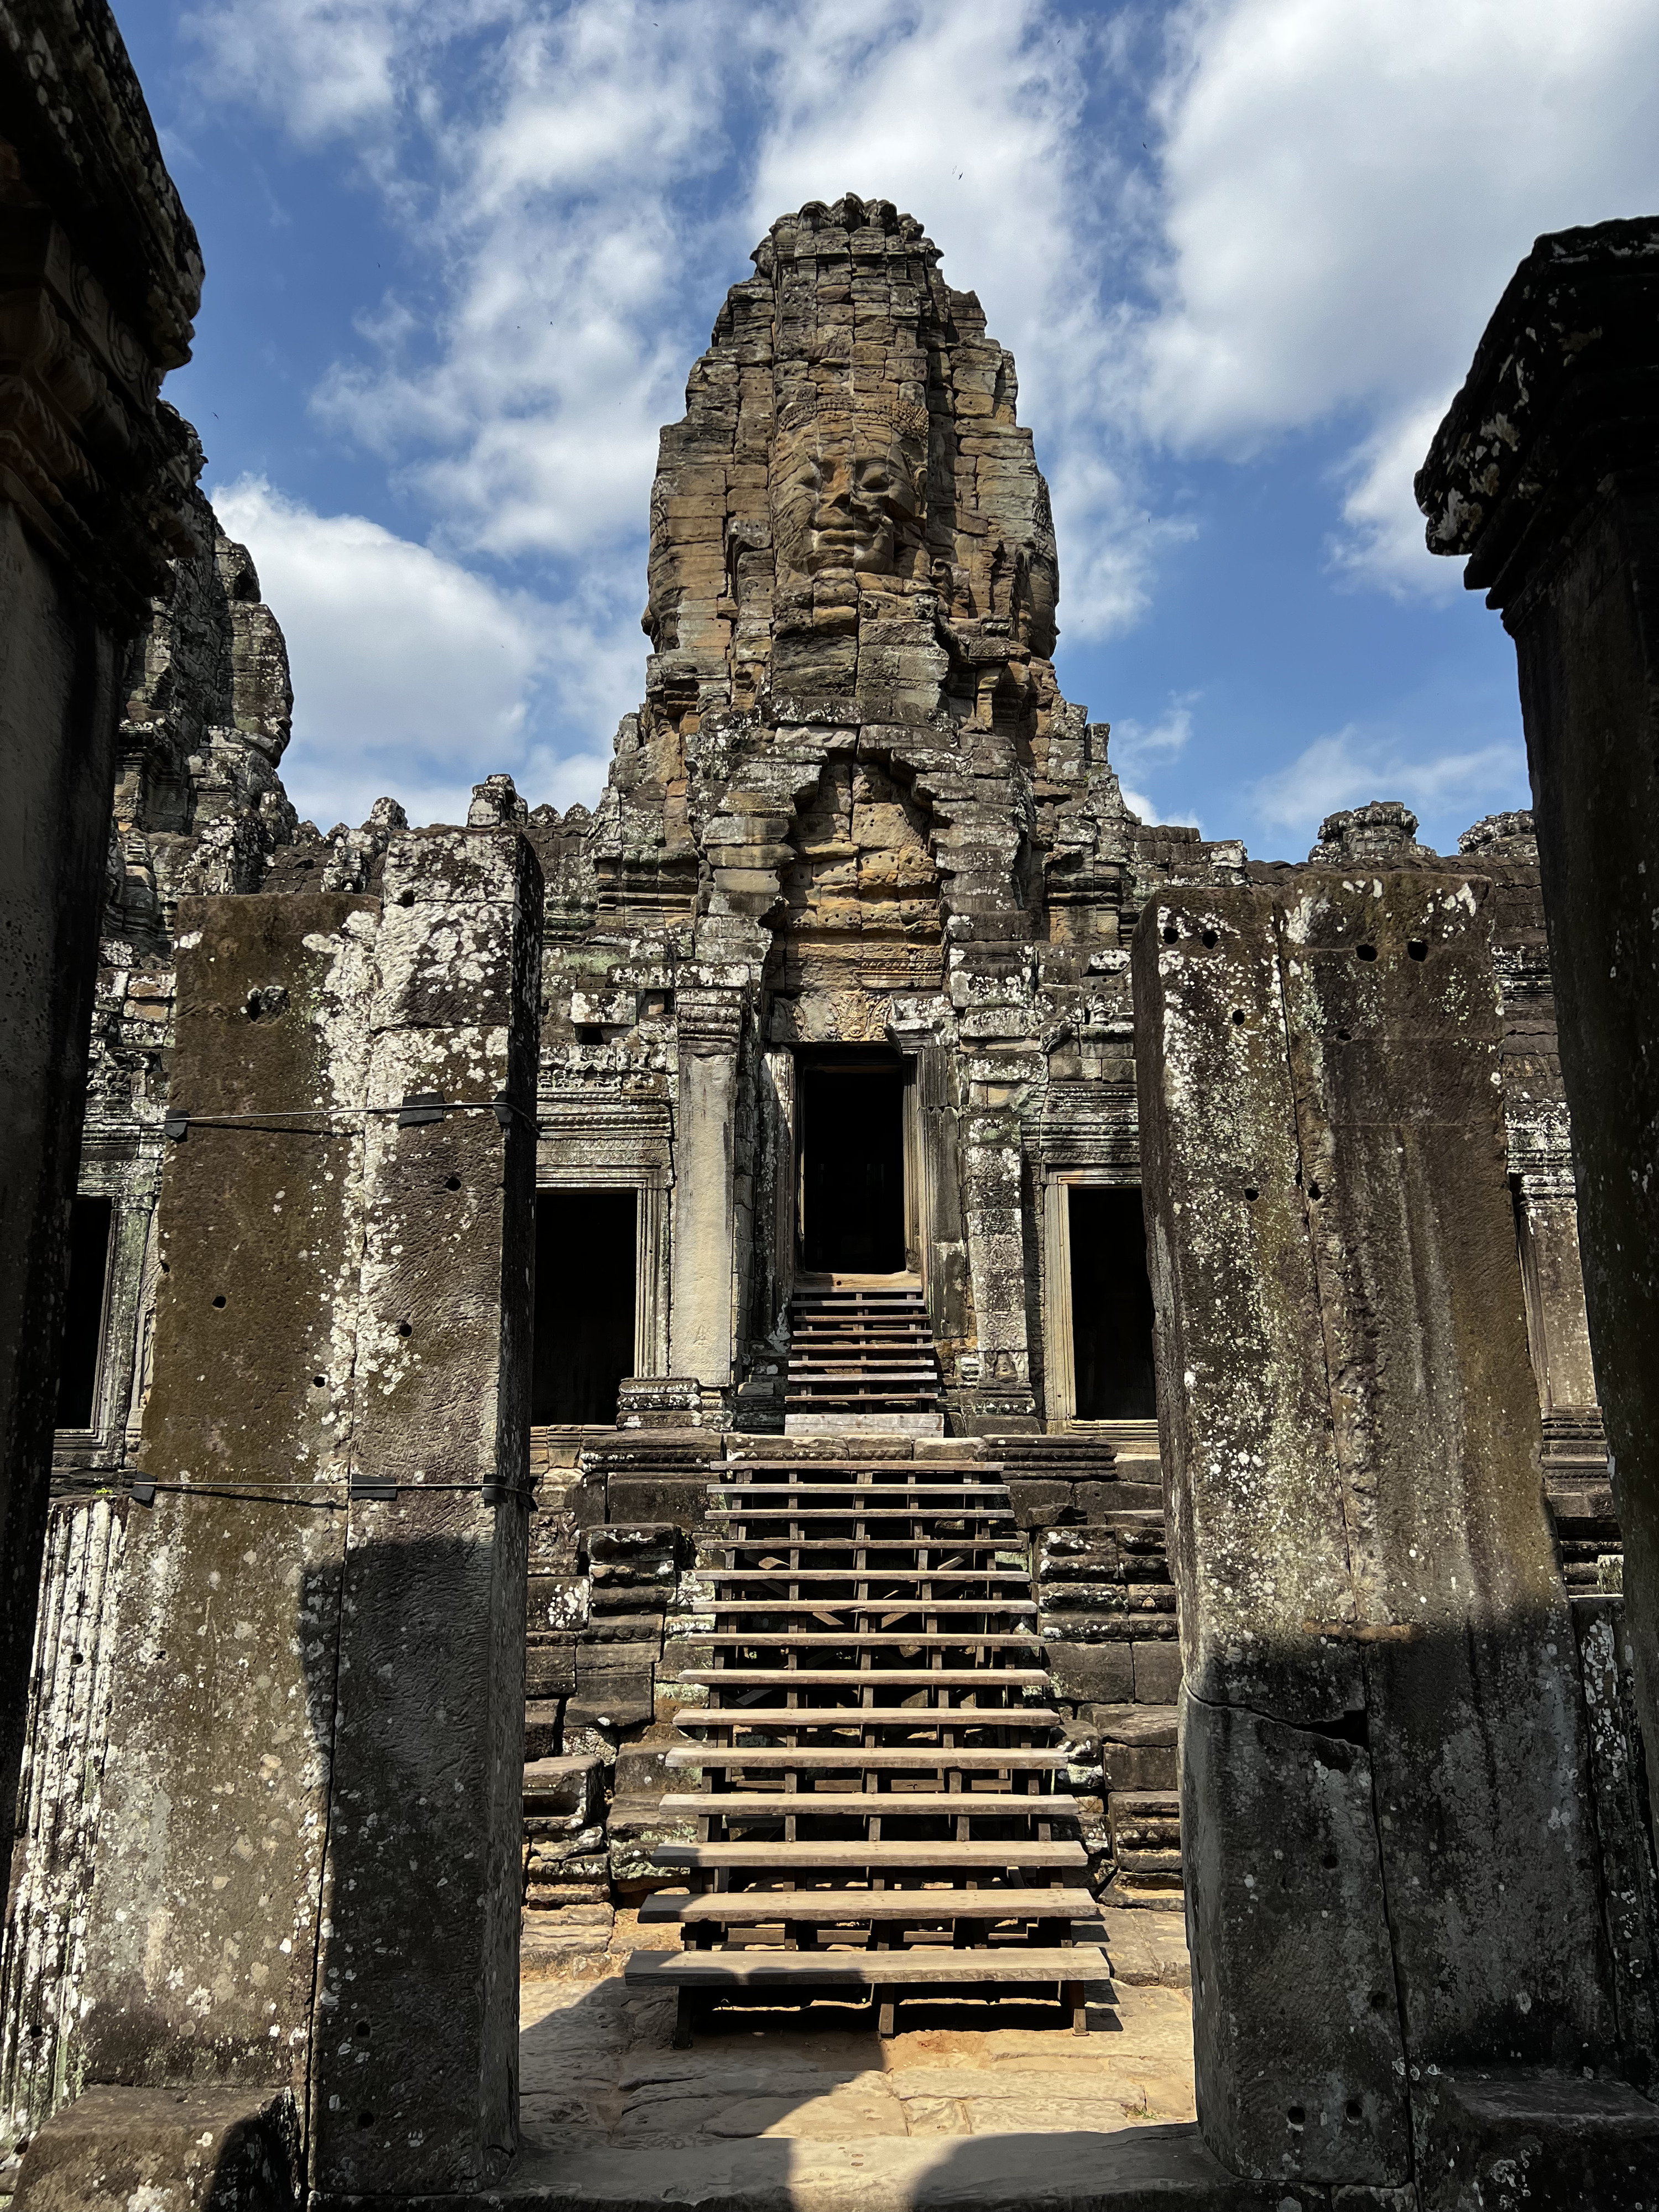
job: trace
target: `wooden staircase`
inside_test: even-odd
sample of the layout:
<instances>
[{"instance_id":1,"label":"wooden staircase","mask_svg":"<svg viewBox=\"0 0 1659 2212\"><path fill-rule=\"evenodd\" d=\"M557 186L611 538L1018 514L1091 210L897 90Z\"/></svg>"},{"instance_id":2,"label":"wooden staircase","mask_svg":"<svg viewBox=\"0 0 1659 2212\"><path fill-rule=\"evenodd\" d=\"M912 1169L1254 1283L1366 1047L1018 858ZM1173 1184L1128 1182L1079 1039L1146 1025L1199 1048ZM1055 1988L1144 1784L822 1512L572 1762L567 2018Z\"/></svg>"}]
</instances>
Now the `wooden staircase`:
<instances>
[{"instance_id":1,"label":"wooden staircase","mask_svg":"<svg viewBox=\"0 0 1659 2212\"><path fill-rule=\"evenodd\" d=\"M983 1462L807 1458L744 1465L714 1491L710 1547L722 1563L699 1569L699 1609L714 1616L708 1663L680 1674L708 1697L674 1715L682 1735L666 1762L699 1786L663 1796L664 1821L696 1819L697 1841L659 1844L653 1859L689 1884L648 1897L641 1920L679 1929L684 1949L634 1954L628 1984L678 1992L676 2047L688 2045L699 2008L724 2001L799 2002L831 1991L871 1991L881 2034L895 2033L899 2001L908 1994L1057 1996L1077 2033L1085 2033L1085 1989L1109 1972L1099 1945L1074 1942L1075 1923L1096 1918L1035 1620L1029 1570L1000 1468Z\"/></svg>"},{"instance_id":2,"label":"wooden staircase","mask_svg":"<svg viewBox=\"0 0 1659 2212\"><path fill-rule=\"evenodd\" d=\"M844 1429L878 1417L892 1425L894 1415L915 1426L924 1419L942 1429L939 1365L920 1285L869 1285L798 1289L791 1300L791 1340L785 1407L787 1425L799 1431L804 1417Z\"/></svg>"}]
</instances>

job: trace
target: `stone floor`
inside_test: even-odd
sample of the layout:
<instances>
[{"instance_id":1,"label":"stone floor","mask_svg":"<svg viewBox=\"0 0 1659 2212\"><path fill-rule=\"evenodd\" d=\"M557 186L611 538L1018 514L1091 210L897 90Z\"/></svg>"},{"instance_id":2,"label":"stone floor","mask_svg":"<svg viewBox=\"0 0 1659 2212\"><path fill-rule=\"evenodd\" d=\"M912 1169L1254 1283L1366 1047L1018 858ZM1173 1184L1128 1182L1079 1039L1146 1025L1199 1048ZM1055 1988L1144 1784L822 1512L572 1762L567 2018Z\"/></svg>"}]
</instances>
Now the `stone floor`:
<instances>
[{"instance_id":1,"label":"stone floor","mask_svg":"<svg viewBox=\"0 0 1659 2212\"><path fill-rule=\"evenodd\" d=\"M1132 1926L1109 1934L1117 1978L1092 2002L1086 2039L1054 2024L1058 2009L1004 1999L995 2008L940 2001L904 2007L899 2035L883 2043L865 2009L817 2003L797 2014L722 2013L688 2052L672 2050L672 2001L631 1996L619 1971L638 1936L621 1915L605 1956L522 1984L520 2053L523 2155L507 2188L509 2199L570 2206L675 2203L865 2212L876 2206L994 2195L1026 2171L1014 2152L1020 2137L1041 2136L1030 2154L1057 2188L1066 2171L1098 2179L1102 2154L1121 2161L1130 2133L1156 2136L1131 2162L1151 2159L1166 2177L1194 2160L1194 2180L1207 2179L1207 2163L1194 2139L1190 2002L1182 1986L1185 1953L1177 1917L1134 1912L1110 1916Z\"/></svg>"}]
</instances>

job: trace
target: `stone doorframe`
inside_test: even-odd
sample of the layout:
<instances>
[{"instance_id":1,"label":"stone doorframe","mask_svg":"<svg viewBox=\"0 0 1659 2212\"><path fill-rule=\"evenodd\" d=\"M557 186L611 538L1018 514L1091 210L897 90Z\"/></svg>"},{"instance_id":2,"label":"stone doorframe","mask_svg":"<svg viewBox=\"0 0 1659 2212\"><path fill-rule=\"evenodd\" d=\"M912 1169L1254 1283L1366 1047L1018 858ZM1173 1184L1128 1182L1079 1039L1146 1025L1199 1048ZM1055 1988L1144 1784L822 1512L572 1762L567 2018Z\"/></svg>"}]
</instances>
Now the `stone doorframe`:
<instances>
[{"instance_id":1,"label":"stone doorframe","mask_svg":"<svg viewBox=\"0 0 1659 2212\"><path fill-rule=\"evenodd\" d=\"M1081 1425L1094 1433L1111 1426L1139 1431L1155 1424L1078 1423L1077 1410L1071 1260L1069 1192L1073 1187L1139 1189L1139 1170L1125 1164L1096 1165L1045 1169L1042 1187L1042 1313L1045 1426L1050 1432Z\"/></svg>"},{"instance_id":2,"label":"stone doorframe","mask_svg":"<svg viewBox=\"0 0 1659 2212\"><path fill-rule=\"evenodd\" d=\"M136 1439L143 1347L139 1340L145 1321L147 1267L155 1264L150 1249L162 1142L160 1133L94 1131L84 1140L77 1183L78 1197L108 1199L112 1205L91 1426L54 1432L54 1462L60 1467L112 1468L122 1462L126 1445Z\"/></svg>"},{"instance_id":3,"label":"stone doorframe","mask_svg":"<svg viewBox=\"0 0 1659 2212\"><path fill-rule=\"evenodd\" d=\"M650 1166L596 1166L550 1164L545 1158L550 1146L544 1141L538 1166L537 1191L633 1190L636 1194L635 1280L634 1375L663 1375L668 1373L669 1258L667 1235L667 1180L665 1173Z\"/></svg>"}]
</instances>

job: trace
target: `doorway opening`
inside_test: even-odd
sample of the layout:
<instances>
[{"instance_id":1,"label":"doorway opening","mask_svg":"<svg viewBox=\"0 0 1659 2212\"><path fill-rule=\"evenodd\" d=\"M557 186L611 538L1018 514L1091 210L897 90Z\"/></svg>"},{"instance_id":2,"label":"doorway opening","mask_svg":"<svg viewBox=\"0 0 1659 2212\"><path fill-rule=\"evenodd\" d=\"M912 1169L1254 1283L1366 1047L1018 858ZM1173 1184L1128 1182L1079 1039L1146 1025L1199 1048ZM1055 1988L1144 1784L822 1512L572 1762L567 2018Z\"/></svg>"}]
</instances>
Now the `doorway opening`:
<instances>
[{"instance_id":1,"label":"doorway opening","mask_svg":"<svg viewBox=\"0 0 1659 2212\"><path fill-rule=\"evenodd\" d=\"M105 1300L113 1204L111 1198L77 1196L73 1200L69 1230L66 1293L55 1426L63 1430L90 1430L94 1425L102 1348Z\"/></svg>"},{"instance_id":2,"label":"doorway opening","mask_svg":"<svg viewBox=\"0 0 1659 2212\"><path fill-rule=\"evenodd\" d=\"M1070 1261L1076 1418L1082 1419L1149 1419L1156 1417L1152 1335L1153 1311L1147 1267L1140 1190L1073 1184L1068 1188Z\"/></svg>"},{"instance_id":3,"label":"doorway opening","mask_svg":"<svg viewBox=\"0 0 1659 2212\"><path fill-rule=\"evenodd\" d=\"M805 1273L901 1273L907 1265L903 1122L904 1063L896 1052L847 1048L802 1059L799 1073L801 1266Z\"/></svg>"},{"instance_id":4,"label":"doorway opening","mask_svg":"<svg viewBox=\"0 0 1659 2212\"><path fill-rule=\"evenodd\" d=\"M538 1191L537 1198L532 1424L612 1425L616 1423L619 1382L635 1372L636 1191L629 1189Z\"/></svg>"}]
</instances>

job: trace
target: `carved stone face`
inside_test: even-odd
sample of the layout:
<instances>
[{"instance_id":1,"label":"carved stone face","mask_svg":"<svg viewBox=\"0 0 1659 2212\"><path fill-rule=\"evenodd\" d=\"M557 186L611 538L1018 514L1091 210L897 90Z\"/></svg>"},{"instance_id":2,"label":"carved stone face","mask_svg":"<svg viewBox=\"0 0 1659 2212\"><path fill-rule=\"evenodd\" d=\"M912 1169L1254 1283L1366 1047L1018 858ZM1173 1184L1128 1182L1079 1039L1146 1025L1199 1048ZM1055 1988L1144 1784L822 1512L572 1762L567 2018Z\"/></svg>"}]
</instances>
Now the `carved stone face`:
<instances>
[{"instance_id":1,"label":"carved stone face","mask_svg":"<svg viewBox=\"0 0 1659 2212\"><path fill-rule=\"evenodd\" d=\"M779 569L805 577L832 569L891 574L903 544L915 539L921 508L915 465L896 428L881 421L817 417L781 438L774 456L771 481L775 552Z\"/></svg>"}]
</instances>

